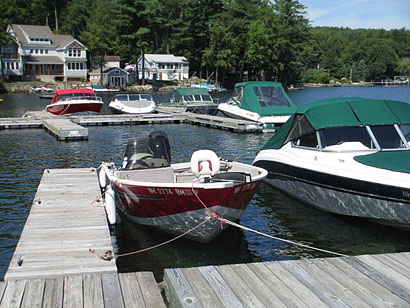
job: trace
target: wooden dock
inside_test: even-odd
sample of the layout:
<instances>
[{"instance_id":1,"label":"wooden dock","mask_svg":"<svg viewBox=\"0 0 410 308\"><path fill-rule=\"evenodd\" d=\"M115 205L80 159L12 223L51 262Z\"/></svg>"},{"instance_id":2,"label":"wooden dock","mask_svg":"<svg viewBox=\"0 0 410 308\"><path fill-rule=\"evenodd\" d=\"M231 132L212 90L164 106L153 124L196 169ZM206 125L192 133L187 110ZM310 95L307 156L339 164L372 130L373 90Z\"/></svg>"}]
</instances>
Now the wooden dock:
<instances>
[{"instance_id":1,"label":"wooden dock","mask_svg":"<svg viewBox=\"0 0 410 308\"><path fill-rule=\"evenodd\" d=\"M216 266L209 266L194 268L165 269L164 281L166 293L170 307L305 307L410 307L410 253L396 253L398 254L367 255L352 257L296 260Z\"/></svg>"},{"instance_id":2,"label":"wooden dock","mask_svg":"<svg viewBox=\"0 0 410 308\"><path fill-rule=\"evenodd\" d=\"M81 275L52 278L27 279L11 281L0 283L0 307L5 308L28 307L26 308L39 307L48 307L52 308L69 307L82 307L86 308L103 307L113 307L117 308L128 307L148 307L165 308L166 306L163 300L158 286L151 272L140 272L136 273L125 273L119 274L113 273L89 275Z\"/></svg>"},{"instance_id":3,"label":"wooden dock","mask_svg":"<svg viewBox=\"0 0 410 308\"><path fill-rule=\"evenodd\" d=\"M100 254L113 249L104 207L92 205L93 198L100 195L96 170L87 168L78 168L76 169L53 169L45 170L37 191L28 217L6 274L5 280L49 277L65 275L117 272L115 261L104 261L95 254L90 254L88 249L94 249Z\"/></svg>"}]
</instances>

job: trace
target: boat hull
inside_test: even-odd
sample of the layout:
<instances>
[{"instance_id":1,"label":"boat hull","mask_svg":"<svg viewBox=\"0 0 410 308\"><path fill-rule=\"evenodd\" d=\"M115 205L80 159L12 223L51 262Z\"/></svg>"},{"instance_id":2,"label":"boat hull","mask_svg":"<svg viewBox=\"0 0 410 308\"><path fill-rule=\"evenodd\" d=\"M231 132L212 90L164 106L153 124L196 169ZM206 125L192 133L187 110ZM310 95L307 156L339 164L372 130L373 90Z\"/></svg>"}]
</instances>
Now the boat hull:
<instances>
[{"instance_id":1,"label":"boat hull","mask_svg":"<svg viewBox=\"0 0 410 308\"><path fill-rule=\"evenodd\" d=\"M297 199L321 210L341 215L365 218L381 224L409 230L410 228L410 191L406 188L394 187L377 183L342 177L292 166L275 162L258 161L253 164L269 171L268 176L265 180L267 183Z\"/></svg>"},{"instance_id":2,"label":"boat hull","mask_svg":"<svg viewBox=\"0 0 410 308\"><path fill-rule=\"evenodd\" d=\"M63 102L59 103L51 104L46 107L46 111L51 113L55 115L61 115L77 113L83 113L87 112L94 113L100 113L103 107L103 102L99 101L71 101L69 102Z\"/></svg>"},{"instance_id":3,"label":"boat hull","mask_svg":"<svg viewBox=\"0 0 410 308\"><path fill-rule=\"evenodd\" d=\"M211 216L211 213L216 213L219 217L235 221L240 219L261 181L253 181L255 182L246 183L228 187L207 189L203 188L194 188L200 200L208 207L206 209L198 200L193 193L191 189L186 186L164 187L159 186L155 187L150 186L118 184L114 183L114 188L116 195L117 205L122 212L132 221L139 224L152 227L175 235L179 235L189 231ZM199 227L189 232L185 237L200 242L208 242L214 238L223 231L220 221L216 218L211 218ZM226 224L223 228L227 228Z\"/></svg>"}]
</instances>

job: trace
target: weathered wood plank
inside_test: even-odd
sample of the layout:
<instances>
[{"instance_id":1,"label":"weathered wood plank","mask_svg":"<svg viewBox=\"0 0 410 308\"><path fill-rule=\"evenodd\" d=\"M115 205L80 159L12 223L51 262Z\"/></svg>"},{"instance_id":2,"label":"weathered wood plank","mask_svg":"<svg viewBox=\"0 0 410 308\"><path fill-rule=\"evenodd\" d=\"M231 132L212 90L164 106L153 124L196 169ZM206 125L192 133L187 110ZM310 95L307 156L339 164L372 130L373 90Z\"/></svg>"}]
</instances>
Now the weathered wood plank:
<instances>
[{"instance_id":1,"label":"weathered wood plank","mask_svg":"<svg viewBox=\"0 0 410 308\"><path fill-rule=\"evenodd\" d=\"M124 304L125 308L144 308L146 307L136 274L134 273L119 273L119 280L123 296Z\"/></svg>"},{"instance_id":2,"label":"weathered wood plank","mask_svg":"<svg viewBox=\"0 0 410 308\"><path fill-rule=\"evenodd\" d=\"M1 303L4 293L6 287L6 283L4 281L0 281L0 303Z\"/></svg>"},{"instance_id":3,"label":"weathered wood plank","mask_svg":"<svg viewBox=\"0 0 410 308\"><path fill-rule=\"evenodd\" d=\"M83 288L84 304L84 308L104 307L104 301L102 291L102 286L101 275L84 275L83 278Z\"/></svg>"},{"instance_id":4,"label":"weathered wood plank","mask_svg":"<svg viewBox=\"0 0 410 308\"><path fill-rule=\"evenodd\" d=\"M292 289L291 289L278 278L278 276L273 273L267 268L265 263L251 263L247 265L264 284L268 286L279 300L284 303L288 306L293 307L307 307L307 305L296 295Z\"/></svg>"},{"instance_id":5,"label":"weathered wood plank","mask_svg":"<svg viewBox=\"0 0 410 308\"><path fill-rule=\"evenodd\" d=\"M106 274L102 274L102 285L103 289L104 303L105 307L113 307L120 308L124 307L124 303L123 300L119 281L118 276L116 273L110 273Z\"/></svg>"},{"instance_id":6,"label":"weathered wood plank","mask_svg":"<svg viewBox=\"0 0 410 308\"><path fill-rule=\"evenodd\" d=\"M355 294L359 296L374 307L383 307L395 305L403 305L405 302L377 283L363 273L354 268L339 258L331 258L324 260L328 266L329 266L330 265L334 267L332 271L330 271L329 267L327 269L331 273L337 269L344 273L341 275L349 278L345 286L351 289Z\"/></svg>"},{"instance_id":7,"label":"weathered wood plank","mask_svg":"<svg viewBox=\"0 0 410 308\"><path fill-rule=\"evenodd\" d=\"M198 269L199 268L183 268L182 271L192 287L201 304L205 307L209 307L220 308L224 307L222 303L214 292L213 290Z\"/></svg>"},{"instance_id":8,"label":"weathered wood plank","mask_svg":"<svg viewBox=\"0 0 410 308\"><path fill-rule=\"evenodd\" d=\"M410 291L402 287L394 281L382 273L375 270L375 269L359 260L358 258L352 257L347 258L342 258L342 260L357 270L363 273L368 277L369 277L380 285L382 286L405 301L409 306L410 302ZM404 304L399 301L396 301L400 304ZM389 297L393 300L395 298Z\"/></svg>"},{"instance_id":9,"label":"weathered wood plank","mask_svg":"<svg viewBox=\"0 0 410 308\"><path fill-rule=\"evenodd\" d=\"M253 291L263 303L267 307L287 307L271 289L271 286L267 286L246 264L235 264L231 265L232 269L236 272L238 276L245 278L244 281L249 289Z\"/></svg>"},{"instance_id":10,"label":"weathered wood plank","mask_svg":"<svg viewBox=\"0 0 410 308\"><path fill-rule=\"evenodd\" d=\"M26 286L21 306L21 308L25 307L30 308L42 307L43 298L45 285L45 279L33 279L31 280L27 280Z\"/></svg>"},{"instance_id":11,"label":"weathered wood plank","mask_svg":"<svg viewBox=\"0 0 410 308\"><path fill-rule=\"evenodd\" d=\"M410 278L410 267L407 265L410 264L410 259L409 254L405 253L399 253L395 254L388 254L378 255L379 258L384 262L396 267L398 271Z\"/></svg>"},{"instance_id":12,"label":"weathered wood plank","mask_svg":"<svg viewBox=\"0 0 410 308\"><path fill-rule=\"evenodd\" d=\"M46 279L44 292L43 299L43 308L61 308L63 303L64 285L64 279L65 278L62 277L58 278L48 278Z\"/></svg>"},{"instance_id":13,"label":"weathered wood plank","mask_svg":"<svg viewBox=\"0 0 410 308\"><path fill-rule=\"evenodd\" d=\"M213 290L217 295L225 307L244 307L241 302L226 282L215 268L214 266L206 266L204 267L200 267L199 269L202 274L208 282Z\"/></svg>"},{"instance_id":14,"label":"weathered wood plank","mask_svg":"<svg viewBox=\"0 0 410 308\"><path fill-rule=\"evenodd\" d=\"M170 307L203 307L199 299L196 294L191 285L188 281L181 269L164 269L164 281L166 285L166 293Z\"/></svg>"},{"instance_id":15,"label":"weathered wood plank","mask_svg":"<svg viewBox=\"0 0 410 308\"><path fill-rule=\"evenodd\" d=\"M248 287L248 286L241 277L236 273L232 267L228 265L220 266L215 267L221 276L229 286L236 296L241 302L245 307L266 307L263 303L255 294L252 289Z\"/></svg>"},{"instance_id":16,"label":"weathered wood plank","mask_svg":"<svg viewBox=\"0 0 410 308\"><path fill-rule=\"evenodd\" d=\"M277 262L294 276L316 295L322 301L327 305L333 307L348 307L348 305L341 299L318 280L294 261L280 261L282 262Z\"/></svg>"},{"instance_id":17,"label":"weathered wood plank","mask_svg":"<svg viewBox=\"0 0 410 308\"><path fill-rule=\"evenodd\" d=\"M23 298L25 287L27 281L25 280L19 280L17 281L9 281L6 288L1 304L1 308L11 308L20 307Z\"/></svg>"},{"instance_id":18,"label":"weathered wood plank","mask_svg":"<svg viewBox=\"0 0 410 308\"><path fill-rule=\"evenodd\" d=\"M82 308L83 306L83 292L82 277L80 276L68 276L64 278L64 288L63 303L63 307Z\"/></svg>"},{"instance_id":19,"label":"weathered wood plank","mask_svg":"<svg viewBox=\"0 0 410 308\"><path fill-rule=\"evenodd\" d=\"M280 264L281 260L280 262L268 262L265 264L267 268L279 278L288 288L294 292L294 297L295 295L298 297L309 307L326 307L326 305L320 298L293 275L283 267Z\"/></svg>"},{"instance_id":20,"label":"weathered wood plank","mask_svg":"<svg viewBox=\"0 0 410 308\"><path fill-rule=\"evenodd\" d=\"M149 272L137 272L136 274L141 291L142 295L143 295L144 301L147 307L166 308L165 304L162 298L160 290L155 280L153 273Z\"/></svg>"},{"instance_id":21,"label":"weathered wood plank","mask_svg":"<svg viewBox=\"0 0 410 308\"><path fill-rule=\"evenodd\" d=\"M328 274L332 271L332 269L326 270L321 269L317 264L316 260L299 260L298 263L314 277L318 280L322 282L326 287L334 293L338 295L345 303L351 307L362 308L368 308L373 307L365 302L358 296L350 290L344 286L341 282L347 280L346 275L335 278Z\"/></svg>"},{"instance_id":22,"label":"weathered wood plank","mask_svg":"<svg viewBox=\"0 0 410 308\"><path fill-rule=\"evenodd\" d=\"M392 268L392 263L386 263L382 262L379 256L362 255L364 256L357 256L356 258L361 261L365 264L373 268L377 271L389 278L400 285L404 288L410 288L410 278L409 278L402 274L402 272L398 271L393 267Z\"/></svg>"}]
</instances>

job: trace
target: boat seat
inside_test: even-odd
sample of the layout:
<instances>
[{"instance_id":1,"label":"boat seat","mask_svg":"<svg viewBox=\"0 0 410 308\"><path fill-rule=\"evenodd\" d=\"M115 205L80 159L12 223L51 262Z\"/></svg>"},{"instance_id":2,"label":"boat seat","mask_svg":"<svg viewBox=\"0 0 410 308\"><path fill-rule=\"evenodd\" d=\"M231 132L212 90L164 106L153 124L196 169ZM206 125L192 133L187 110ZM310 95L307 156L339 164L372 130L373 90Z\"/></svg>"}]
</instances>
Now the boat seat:
<instances>
[{"instance_id":1,"label":"boat seat","mask_svg":"<svg viewBox=\"0 0 410 308\"><path fill-rule=\"evenodd\" d=\"M197 178L207 176L213 175L219 172L220 168L220 160L216 154L216 153L210 150L198 150L193 153L191 159L191 171Z\"/></svg>"}]
</instances>

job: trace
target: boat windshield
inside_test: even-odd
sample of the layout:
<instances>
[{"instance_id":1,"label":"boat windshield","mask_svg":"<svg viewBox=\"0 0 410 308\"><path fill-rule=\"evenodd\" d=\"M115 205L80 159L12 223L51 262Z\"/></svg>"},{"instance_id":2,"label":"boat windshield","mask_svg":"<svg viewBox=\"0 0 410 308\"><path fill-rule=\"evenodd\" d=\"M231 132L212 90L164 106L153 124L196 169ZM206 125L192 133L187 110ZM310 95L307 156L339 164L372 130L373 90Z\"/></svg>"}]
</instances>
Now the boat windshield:
<instances>
[{"instance_id":1,"label":"boat windshield","mask_svg":"<svg viewBox=\"0 0 410 308\"><path fill-rule=\"evenodd\" d=\"M62 101L73 100L88 99L92 99L92 100L96 99L96 95L89 93L70 93L66 94L60 94L59 96L59 100Z\"/></svg>"},{"instance_id":2,"label":"boat windshield","mask_svg":"<svg viewBox=\"0 0 410 308\"><path fill-rule=\"evenodd\" d=\"M386 150L394 150L407 149L410 139L410 125L402 125L401 127L393 125L377 125L366 127L342 127L328 128L320 131L319 133L321 144L323 150L336 150L340 151L361 150L373 150L377 149Z\"/></svg>"},{"instance_id":3,"label":"boat windshield","mask_svg":"<svg viewBox=\"0 0 410 308\"><path fill-rule=\"evenodd\" d=\"M140 96L136 94L131 94L129 95L128 96L130 101L138 101L140 98Z\"/></svg>"},{"instance_id":4,"label":"boat windshield","mask_svg":"<svg viewBox=\"0 0 410 308\"><path fill-rule=\"evenodd\" d=\"M123 162L123 168L127 170L134 170L165 167L170 167L171 155L169 142L166 133L161 131L155 131L150 134L148 138L143 138L135 139L129 142L126 149Z\"/></svg>"},{"instance_id":5,"label":"boat windshield","mask_svg":"<svg viewBox=\"0 0 410 308\"><path fill-rule=\"evenodd\" d=\"M126 101L128 100L128 96L126 95L116 95L115 98L116 100L121 101Z\"/></svg>"},{"instance_id":6,"label":"boat windshield","mask_svg":"<svg viewBox=\"0 0 410 308\"><path fill-rule=\"evenodd\" d=\"M183 100L187 102L192 102L193 100L192 96L188 95L184 96L183 95Z\"/></svg>"},{"instance_id":7,"label":"boat windshield","mask_svg":"<svg viewBox=\"0 0 410 308\"><path fill-rule=\"evenodd\" d=\"M290 106L281 88L279 87L256 87L255 86L254 91L258 99L259 103L262 107L273 106L277 106L275 107L282 106L288 107Z\"/></svg>"},{"instance_id":8,"label":"boat windshield","mask_svg":"<svg viewBox=\"0 0 410 308\"><path fill-rule=\"evenodd\" d=\"M207 101L212 102L212 99L210 95L202 95L202 97L203 101Z\"/></svg>"},{"instance_id":9,"label":"boat windshield","mask_svg":"<svg viewBox=\"0 0 410 308\"><path fill-rule=\"evenodd\" d=\"M141 94L140 97L142 100L151 100L151 98L152 100L151 95L147 94Z\"/></svg>"}]
</instances>

